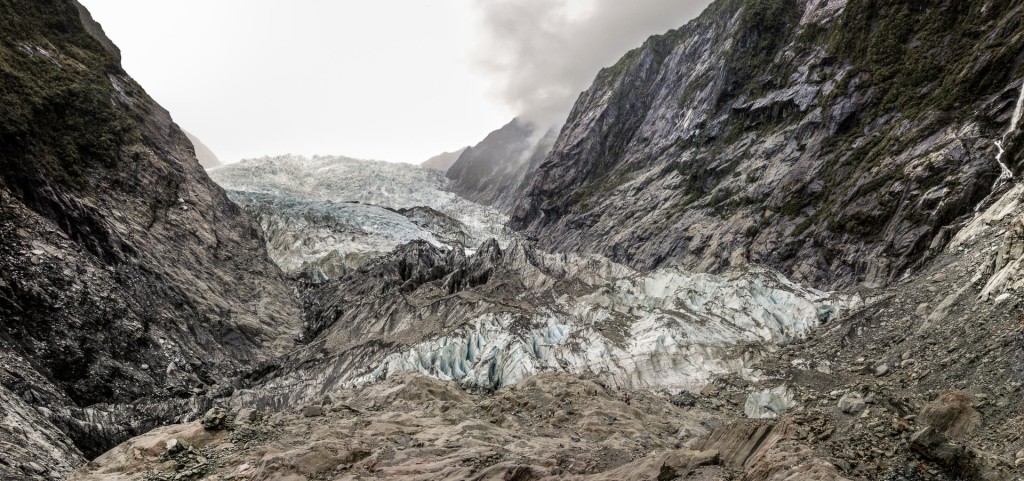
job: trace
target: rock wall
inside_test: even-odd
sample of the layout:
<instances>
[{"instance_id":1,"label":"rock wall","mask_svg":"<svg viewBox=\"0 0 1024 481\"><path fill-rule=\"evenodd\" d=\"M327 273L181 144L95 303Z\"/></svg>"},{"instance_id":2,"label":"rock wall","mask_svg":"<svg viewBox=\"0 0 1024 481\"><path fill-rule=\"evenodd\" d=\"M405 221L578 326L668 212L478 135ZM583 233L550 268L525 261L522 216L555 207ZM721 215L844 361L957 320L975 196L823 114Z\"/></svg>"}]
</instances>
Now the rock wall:
<instances>
[{"instance_id":1,"label":"rock wall","mask_svg":"<svg viewBox=\"0 0 1024 481\"><path fill-rule=\"evenodd\" d=\"M475 146L467 148L447 171L446 176L452 180L452 189L461 196L479 203L496 207L504 211L509 211L540 163L551 149L557 134L557 128L546 129L522 120L514 119L509 123L493 132Z\"/></svg>"},{"instance_id":2,"label":"rock wall","mask_svg":"<svg viewBox=\"0 0 1024 481\"><path fill-rule=\"evenodd\" d=\"M538 239L543 248L600 253L640 269L677 263L694 270L712 272L748 262L774 266L792 278L820 286L887 285L937 252L989 193L1000 172L995 144L1007 127L1024 73L1018 53L1024 48L1024 7L1015 2L970 1L938 3L870 1L720 0L689 24L665 35L656 36L601 73L576 104L553 149L540 166L514 208L511 225ZM1011 170L1020 171L1020 157L1012 147L1007 156Z\"/></svg>"},{"instance_id":3,"label":"rock wall","mask_svg":"<svg viewBox=\"0 0 1024 481\"><path fill-rule=\"evenodd\" d=\"M134 434L190 414L193 396L223 394L222 380L244 366L285 353L299 333L299 307L278 268L268 259L259 226L232 203L196 161L189 141L172 120L120 67L117 53L80 4L67 0L40 2L0 2L0 105L0 239L0 355L0 381L4 392L20 398L68 438L41 444L44 438L30 438L25 451L0 449L0 464L19 467L21 454L34 451L35 461L54 470L49 475L60 476L82 455L96 455ZM146 403L155 398L165 402L159 409ZM81 452L68 448L72 439Z\"/></svg>"}]
</instances>

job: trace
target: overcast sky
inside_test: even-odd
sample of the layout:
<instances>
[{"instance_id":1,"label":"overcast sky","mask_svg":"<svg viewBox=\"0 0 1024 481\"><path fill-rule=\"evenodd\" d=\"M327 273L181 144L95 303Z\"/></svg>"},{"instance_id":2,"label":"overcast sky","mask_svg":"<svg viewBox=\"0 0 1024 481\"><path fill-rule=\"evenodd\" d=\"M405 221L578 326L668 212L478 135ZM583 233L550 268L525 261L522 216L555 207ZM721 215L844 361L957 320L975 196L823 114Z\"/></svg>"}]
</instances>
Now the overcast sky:
<instances>
[{"instance_id":1,"label":"overcast sky","mask_svg":"<svg viewBox=\"0 0 1024 481\"><path fill-rule=\"evenodd\" d=\"M224 162L282 153L347 155L352 157L418 163L438 153L475 143L520 113L547 122L562 119L578 93L587 87L600 67L607 66L650 35L679 27L702 10L707 0L82 0L122 52L124 68L184 127L202 139Z\"/></svg>"}]
</instances>

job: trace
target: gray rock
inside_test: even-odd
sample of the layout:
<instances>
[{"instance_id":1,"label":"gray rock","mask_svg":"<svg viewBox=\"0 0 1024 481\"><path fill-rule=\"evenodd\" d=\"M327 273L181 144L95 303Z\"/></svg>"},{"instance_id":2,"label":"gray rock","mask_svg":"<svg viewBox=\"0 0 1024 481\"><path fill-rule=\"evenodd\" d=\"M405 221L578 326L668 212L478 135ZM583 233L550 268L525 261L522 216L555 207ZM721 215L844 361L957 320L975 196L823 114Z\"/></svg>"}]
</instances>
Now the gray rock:
<instances>
[{"instance_id":1,"label":"gray rock","mask_svg":"<svg viewBox=\"0 0 1024 481\"><path fill-rule=\"evenodd\" d=\"M772 266L819 286L888 285L921 258L948 242L951 233L939 234L949 219L972 213L978 196L992 186L978 174L992 171L992 135L986 134L989 112L1007 107L990 105L991 95L970 89L970 75L947 73L914 86L922 90L931 82L961 85L970 92L953 122L909 121L910 102L879 112L866 108L882 92L907 88L906 77L885 78L849 70L850 63L831 61L832 50L794 39L812 23L827 31L837 27L834 16L846 2L782 2L815 22L779 22L780 49L756 59L732 55L737 36L721 32L744 32L763 28L763 17L751 26L737 11L746 1L711 11L676 31L652 38L598 75L591 87L579 96L553 148L527 184L512 212L511 226L537 238L539 245L550 250L598 253L637 268L678 265L712 271L728 268L736 258ZM748 70L794 72L755 92L745 87L755 76L734 75ZM872 138L899 131L889 151L871 150ZM855 158L856 179L836 174L836 166ZM924 166L941 157L936 168L950 174L938 180ZM937 36L926 41L923 50L947 48ZM971 74L980 74L986 63L979 56ZM903 192L916 192L914 200L901 200ZM973 49L973 39L960 44Z\"/></svg>"},{"instance_id":2,"label":"gray rock","mask_svg":"<svg viewBox=\"0 0 1024 481\"><path fill-rule=\"evenodd\" d=\"M307 406L303 408L301 413L303 417L318 417L323 416L324 412L322 406L317 406Z\"/></svg>"},{"instance_id":3,"label":"gray rock","mask_svg":"<svg viewBox=\"0 0 1024 481\"><path fill-rule=\"evenodd\" d=\"M193 148L169 114L119 67L115 47L102 39L102 30L76 1L5 5L1 37L12 39L0 46L5 75L17 78L19 87L5 90L5 98L15 103L59 101L68 122L51 122L34 109L4 109L0 153L0 284L0 325L20 327L5 334L0 346L0 370L19 379L17 391L30 404L46 412L49 424L33 423L34 432L9 445L0 425L0 478L7 479L5 470L31 461L50 469L53 476L67 476L76 458L93 459L119 444L127 435L200 414L193 411L207 400L187 399L188 389L199 381L223 381L252 364L270 360L292 348L302 326L300 302L267 254L260 223L240 211L194 159ZM173 360L187 373L170 377L139 375L139 360ZM178 198L188 199L188 214L176 208ZM29 67L42 59L53 71ZM67 85L87 94L66 94ZM34 22L32 18L60 19L56 22ZM67 159L57 167L53 155ZM160 338L174 332L173 341Z\"/></svg>"},{"instance_id":4,"label":"gray rock","mask_svg":"<svg viewBox=\"0 0 1024 481\"><path fill-rule=\"evenodd\" d=\"M47 473L48 469L39 464L35 462L30 462L22 465L23 470L29 473L41 475Z\"/></svg>"},{"instance_id":5,"label":"gray rock","mask_svg":"<svg viewBox=\"0 0 1024 481\"><path fill-rule=\"evenodd\" d=\"M186 441L179 439L176 438L168 440L165 444L166 448L166 453L172 455L179 453L188 449L191 446Z\"/></svg>"},{"instance_id":6,"label":"gray rock","mask_svg":"<svg viewBox=\"0 0 1024 481\"><path fill-rule=\"evenodd\" d=\"M658 481L665 481L672 480L685 475L695 469L699 467L716 465L720 463L720 454L718 450L695 451L689 450L680 450L669 453L662 465L658 477Z\"/></svg>"},{"instance_id":7,"label":"gray rock","mask_svg":"<svg viewBox=\"0 0 1024 481\"><path fill-rule=\"evenodd\" d=\"M787 386L782 385L777 387L753 392L749 394L744 407L744 412L748 418L759 419L776 418L784 414L787 410L796 405L793 393Z\"/></svg>"},{"instance_id":8,"label":"gray rock","mask_svg":"<svg viewBox=\"0 0 1024 481\"><path fill-rule=\"evenodd\" d=\"M249 424L257 421L260 417L259 412L254 409L250 408L243 408L239 409L235 415L234 422L237 424Z\"/></svg>"},{"instance_id":9,"label":"gray rock","mask_svg":"<svg viewBox=\"0 0 1024 481\"><path fill-rule=\"evenodd\" d=\"M204 428L208 430L222 430L227 428L227 413L223 408L215 407L209 410L203 417L201 422Z\"/></svg>"},{"instance_id":10,"label":"gray rock","mask_svg":"<svg viewBox=\"0 0 1024 481\"><path fill-rule=\"evenodd\" d=\"M918 421L934 428L945 436L952 438L962 438L972 433L982 425L982 416L972 405L972 399L968 394L959 392L942 392L934 400L923 407L918 415Z\"/></svg>"},{"instance_id":11,"label":"gray rock","mask_svg":"<svg viewBox=\"0 0 1024 481\"><path fill-rule=\"evenodd\" d=\"M956 444L950 443L944 435L932 427L927 427L915 433L911 438L911 445L917 452L930 459L948 466L954 466L965 460L965 450L963 446Z\"/></svg>"},{"instance_id":12,"label":"gray rock","mask_svg":"<svg viewBox=\"0 0 1024 481\"><path fill-rule=\"evenodd\" d=\"M843 412L847 414L854 415L861 413L866 407L866 402L859 394L853 393L849 393L841 397L838 403L838 408Z\"/></svg>"}]
</instances>

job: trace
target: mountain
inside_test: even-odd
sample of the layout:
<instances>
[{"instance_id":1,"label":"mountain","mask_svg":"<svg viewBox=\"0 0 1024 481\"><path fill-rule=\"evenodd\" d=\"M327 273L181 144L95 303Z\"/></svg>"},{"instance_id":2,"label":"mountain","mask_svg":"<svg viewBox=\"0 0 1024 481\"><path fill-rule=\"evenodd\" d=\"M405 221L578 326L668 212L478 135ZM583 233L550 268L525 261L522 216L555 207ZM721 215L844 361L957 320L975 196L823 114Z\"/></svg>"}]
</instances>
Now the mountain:
<instances>
[{"instance_id":1,"label":"mountain","mask_svg":"<svg viewBox=\"0 0 1024 481\"><path fill-rule=\"evenodd\" d=\"M207 169L217 167L223 165L214 152L193 134L186 131L183 131L186 136L192 144L194 148L196 157L202 166Z\"/></svg>"},{"instance_id":2,"label":"mountain","mask_svg":"<svg viewBox=\"0 0 1024 481\"><path fill-rule=\"evenodd\" d=\"M463 197L485 205L493 206L507 212L521 193L522 186L551 148L557 134L556 129L542 129L529 122L514 118L510 123L491 133L477 145L467 148L453 165L447 170L446 175L452 182L452 189Z\"/></svg>"},{"instance_id":3,"label":"mountain","mask_svg":"<svg viewBox=\"0 0 1024 481\"><path fill-rule=\"evenodd\" d=\"M1024 6L1008 0L929 2L854 0L718 0L686 27L653 38L596 77L545 157L523 140L545 136L517 120L462 156L449 172L336 157L256 159L210 171L227 193L206 176L181 130L117 67L116 52L72 2L0 3L0 98L0 299L0 478L13 479L123 480L276 479L886 480L1017 481L1024 466L1024 328L1019 311L1024 303L1024 184L1020 184Z\"/></svg>"},{"instance_id":4,"label":"mountain","mask_svg":"<svg viewBox=\"0 0 1024 481\"><path fill-rule=\"evenodd\" d=\"M420 164L421 167L428 168L444 172L448 170L469 147L464 147L464 148L451 152L446 152L430 158Z\"/></svg>"},{"instance_id":5,"label":"mountain","mask_svg":"<svg viewBox=\"0 0 1024 481\"><path fill-rule=\"evenodd\" d=\"M334 278L375 258L385 255L400 245L416 240L423 240L439 247L472 250L487 239L496 238L503 247L509 243L511 232L504 226L508 217L493 209L470 202L450 192L449 183L440 172L411 165L326 156L312 157L282 156L248 160L211 170L211 177L229 191L229 196L259 220L267 237L270 257L289 274L305 273L315 280Z\"/></svg>"},{"instance_id":6,"label":"mountain","mask_svg":"<svg viewBox=\"0 0 1024 481\"><path fill-rule=\"evenodd\" d=\"M232 388L221 383L230 373L287 352L301 328L299 308L280 271L267 256L260 228L211 181L194 157L191 143L167 114L120 68L118 51L79 3L65 0L37 2L0 1L0 104L0 250L0 404L5 414L0 426L0 479L55 479L122 441L158 425L186 419Z\"/></svg>"},{"instance_id":7,"label":"mountain","mask_svg":"<svg viewBox=\"0 0 1024 481\"><path fill-rule=\"evenodd\" d=\"M944 3L850 1L725 0L713 3L700 17L679 29L652 38L600 74L575 105L554 146L514 206L511 226L525 231L547 249L595 252L640 269L672 264L709 272L748 262L773 266L796 279L819 286L890 285L937 253L973 215L980 201L989 197L1000 174L996 144L1009 124L1024 74L1019 55L1024 47L1022 6L1013 2L972 1ZM1015 173L1021 167L1017 136L1008 140L1007 163Z\"/></svg>"}]
</instances>

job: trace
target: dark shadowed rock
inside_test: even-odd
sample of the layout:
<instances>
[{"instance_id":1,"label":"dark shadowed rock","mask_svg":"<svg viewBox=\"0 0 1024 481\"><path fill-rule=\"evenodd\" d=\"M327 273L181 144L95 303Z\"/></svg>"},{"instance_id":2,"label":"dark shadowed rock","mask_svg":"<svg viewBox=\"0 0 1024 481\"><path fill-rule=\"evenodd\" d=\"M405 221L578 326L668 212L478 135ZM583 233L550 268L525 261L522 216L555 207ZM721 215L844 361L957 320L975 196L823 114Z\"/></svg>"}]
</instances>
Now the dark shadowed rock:
<instances>
[{"instance_id":1,"label":"dark shadowed rock","mask_svg":"<svg viewBox=\"0 0 1024 481\"><path fill-rule=\"evenodd\" d=\"M454 164L447 170L446 175L452 182L452 189L463 197L482 204L494 206L504 211L509 211L516 199L520 197L533 173L550 150L557 134L556 128L545 130L526 121L516 119L490 134L478 144L465 150Z\"/></svg>"},{"instance_id":2,"label":"dark shadowed rock","mask_svg":"<svg viewBox=\"0 0 1024 481\"><path fill-rule=\"evenodd\" d=\"M300 326L298 306L278 269L267 257L259 227L208 178L194 157L190 143L165 110L122 70L116 48L80 4L67 0L40 2L5 2L2 7L4 21L0 23L0 102L0 222L0 399L10 393L37 409L48 422L36 425L43 435L12 435L18 448L0 449L0 464L15 466L24 458L66 474L75 459L98 455L123 440L171 420L197 415L210 407L204 394L242 367L280 355L292 346ZM0 425L0 438L6 439L18 426ZM68 449L69 439L79 448Z\"/></svg>"},{"instance_id":3,"label":"dark shadowed rock","mask_svg":"<svg viewBox=\"0 0 1024 481\"><path fill-rule=\"evenodd\" d=\"M532 176L514 208L511 225L538 239L541 247L567 251L597 252L640 269L675 263L711 272L748 262L773 265L793 277L820 286L887 285L949 241L978 203L990 193L999 171L994 143L1006 128L1019 92L1024 29L1016 3L990 8L987 1L936 3L911 9L902 3L731 0L714 2L700 17L680 29L654 37L599 74L590 88L579 97L552 150ZM869 54L883 42L876 33L898 28L902 33L887 55ZM986 36L955 36L934 25L971 25ZM1007 153L1012 168L1019 170L1020 157ZM926 65L937 74L917 76Z\"/></svg>"},{"instance_id":4,"label":"dark shadowed rock","mask_svg":"<svg viewBox=\"0 0 1024 481\"><path fill-rule=\"evenodd\" d=\"M445 173L459 158L469 147L464 147L464 148L451 152L445 152L429 159L421 163L420 166L426 168L437 170Z\"/></svg>"}]
</instances>

